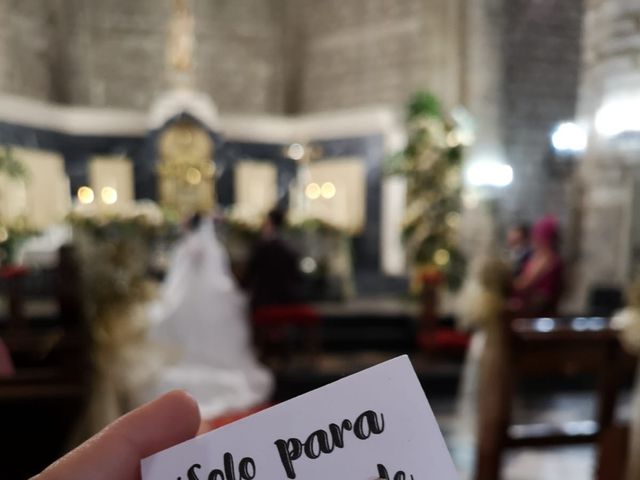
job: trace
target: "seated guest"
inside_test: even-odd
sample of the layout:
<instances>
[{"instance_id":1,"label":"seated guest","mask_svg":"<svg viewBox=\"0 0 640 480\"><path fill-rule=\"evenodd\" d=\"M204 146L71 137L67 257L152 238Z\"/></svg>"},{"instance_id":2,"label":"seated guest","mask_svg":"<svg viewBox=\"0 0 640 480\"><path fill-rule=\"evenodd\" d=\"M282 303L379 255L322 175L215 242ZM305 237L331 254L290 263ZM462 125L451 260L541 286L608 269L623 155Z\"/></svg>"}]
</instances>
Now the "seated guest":
<instances>
[{"instance_id":1,"label":"seated guest","mask_svg":"<svg viewBox=\"0 0 640 480\"><path fill-rule=\"evenodd\" d=\"M558 305L563 289L563 263L558 251L558 227L555 218L547 216L537 222L534 226L532 234L532 251L521 272L514 280L515 301L514 306L521 314L529 316L548 316L556 314Z\"/></svg>"},{"instance_id":2,"label":"seated guest","mask_svg":"<svg viewBox=\"0 0 640 480\"><path fill-rule=\"evenodd\" d=\"M282 238L281 231L284 221L284 214L281 210L273 209L269 213L263 225L261 238L254 248L251 254L244 279L244 284L250 294L251 300L251 308L254 310L261 306L286 304L295 302L299 297L300 272L297 252Z\"/></svg>"},{"instance_id":3,"label":"seated guest","mask_svg":"<svg viewBox=\"0 0 640 480\"><path fill-rule=\"evenodd\" d=\"M528 224L524 223L520 223L513 226L507 231L507 244L509 259L512 265L513 273L515 277L519 276L522 272L526 263L530 257L532 252L530 241L530 229Z\"/></svg>"},{"instance_id":4,"label":"seated guest","mask_svg":"<svg viewBox=\"0 0 640 480\"><path fill-rule=\"evenodd\" d=\"M15 372L10 353L8 349L0 337L0 379L4 378L8 378L13 376Z\"/></svg>"}]
</instances>

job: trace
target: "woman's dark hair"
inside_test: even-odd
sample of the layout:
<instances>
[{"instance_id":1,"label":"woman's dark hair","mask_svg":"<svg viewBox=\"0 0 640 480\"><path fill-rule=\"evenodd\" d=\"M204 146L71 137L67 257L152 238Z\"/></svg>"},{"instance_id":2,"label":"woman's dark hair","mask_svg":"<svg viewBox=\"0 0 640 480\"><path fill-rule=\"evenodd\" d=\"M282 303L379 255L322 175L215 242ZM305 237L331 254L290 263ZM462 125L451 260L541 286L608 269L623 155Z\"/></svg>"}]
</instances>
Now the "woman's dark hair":
<instances>
[{"instance_id":1,"label":"woman's dark hair","mask_svg":"<svg viewBox=\"0 0 640 480\"><path fill-rule=\"evenodd\" d=\"M197 229L200 225L202 221L202 216L200 213L196 213L191 216L187 222L187 227L189 231L193 231Z\"/></svg>"},{"instance_id":2,"label":"woman's dark hair","mask_svg":"<svg viewBox=\"0 0 640 480\"><path fill-rule=\"evenodd\" d=\"M268 218L271 224L277 229L281 228L284 223L285 215L283 211L277 208L273 208L275 209L270 210L268 214Z\"/></svg>"}]
</instances>

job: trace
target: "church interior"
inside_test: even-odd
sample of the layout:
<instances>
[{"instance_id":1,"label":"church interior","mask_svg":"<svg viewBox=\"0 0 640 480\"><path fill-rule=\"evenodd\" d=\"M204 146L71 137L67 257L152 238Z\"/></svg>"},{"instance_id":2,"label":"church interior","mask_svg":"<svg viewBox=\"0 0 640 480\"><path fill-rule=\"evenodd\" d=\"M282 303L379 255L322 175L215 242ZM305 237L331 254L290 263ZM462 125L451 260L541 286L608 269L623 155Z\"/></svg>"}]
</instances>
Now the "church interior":
<instances>
[{"instance_id":1,"label":"church interior","mask_svg":"<svg viewBox=\"0 0 640 480\"><path fill-rule=\"evenodd\" d=\"M201 432L210 431L398 355L409 355L462 480L640 480L640 378L635 375L640 343L640 218L633 213L640 202L640 6L637 0L81 0L0 0L0 478L30 478L125 413L173 389L186 389L197 400L202 417Z\"/></svg>"}]
</instances>

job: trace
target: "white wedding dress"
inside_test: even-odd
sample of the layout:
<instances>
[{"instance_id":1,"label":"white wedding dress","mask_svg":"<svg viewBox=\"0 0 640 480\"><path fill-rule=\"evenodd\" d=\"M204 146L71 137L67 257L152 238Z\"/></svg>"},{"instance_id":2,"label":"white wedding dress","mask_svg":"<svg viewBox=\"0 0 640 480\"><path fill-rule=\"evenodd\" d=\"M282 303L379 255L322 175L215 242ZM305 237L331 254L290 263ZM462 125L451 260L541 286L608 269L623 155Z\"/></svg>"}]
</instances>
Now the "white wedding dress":
<instances>
[{"instance_id":1,"label":"white wedding dress","mask_svg":"<svg viewBox=\"0 0 640 480\"><path fill-rule=\"evenodd\" d=\"M195 231L187 233L176 247L162 291L161 298L151 308L153 323L149 332L149 341L173 354L174 360L160 369L144 389L141 400L146 401L173 389L186 389L198 402L203 418L208 419L230 412L250 408L268 400L273 389L273 378L270 372L258 363L250 344L247 306L244 296L235 285L230 272L227 254L217 238L211 220L204 220Z\"/></svg>"}]
</instances>

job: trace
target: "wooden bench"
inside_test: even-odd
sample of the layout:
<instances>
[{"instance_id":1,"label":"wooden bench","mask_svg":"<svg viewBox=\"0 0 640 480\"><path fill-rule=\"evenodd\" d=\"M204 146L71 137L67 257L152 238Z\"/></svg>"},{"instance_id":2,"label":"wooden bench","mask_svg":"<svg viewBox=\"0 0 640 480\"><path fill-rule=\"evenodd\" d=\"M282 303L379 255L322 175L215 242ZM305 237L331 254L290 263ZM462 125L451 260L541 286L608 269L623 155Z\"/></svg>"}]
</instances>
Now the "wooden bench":
<instances>
[{"instance_id":1,"label":"wooden bench","mask_svg":"<svg viewBox=\"0 0 640 480\"><path fill-rule=\"evenodd\" d=\"M88 397L91 370L88 354L86 337L78 332L71 332L58 328L42 328L5 334L3 338L15 361L15 375L9 378L0 379L0 423L4 440L0 470L3 478L28 478L62 455L69 446L68 441Z\"/></svg>"},{"instance_id":2,"label":"wooden bench","mask_svg":"<svg viewBox=\"0 0 640 480\"><path fill-rule=\"evenodd\" d=\"M628 458L629 438L629 429L628 425L614 425L602 433L599 452L597 472L596 476L597 480L624 480L626 467Z\"/></svg>"},{"instance_id":3,"label":"wooden bench","mask_svg":"<svg viewBox=\"0 0 640 480\"><path fill-rule=\"evenodd\" d=\"M321 341L320 329L321 325L320 318L315 309L307 305L301 304L293 304L291 305L278 305L262 307L253 312L252 319L255 340L259 350L264 359L274 356L288 359L294 351L296 342L300 344L298 350L313 355L319 354Z\"/></svg>"},{"instance_id":4,"label":"wooden bench","mask_svg":"<svg viewBox=\"0 0 640 480\"><path fill-rule=\"evenodd\" d=\"M505 320L500 328L497 352L496 372L488 372L480 386L480 405L489 406L490 413L478 410L481 424L475 480L498 480L500 475L503 454L506 449L521 447L535 447L580 444L595 444L612 425L621 371L625 355L619 345L617 333L611 329L609 320L601 317L570 317ZM517 381L521 376L574 375L586 373L598 376L598 407L597 418L560 425L539 424L531 425L512 425L511 412Z\"/></svg>"},{"instance_id":5,"label":"wooden bench","mask_svg":"<svg viewBox=\"0 0 640 480\"><path fill-rule=\"evenodd\" d=\"M0 294L8 297L8 319L0 328L0 334L12 358L15 368L14 376L0 379L0 423L4 440L0 470L2 478L29 478L64 453L68 439L88 396L92 370L89 355L90 342L81 317L77 271L66 251L61 253L61 263L57 271L48 272L43 281L38 280L34 289L28 271L22 269L6 270L0 285ZM34 297L41 299L44 295L51 298L54 308L36 321L30 315L30 303Z\"/></svg>"}]
</instances>

